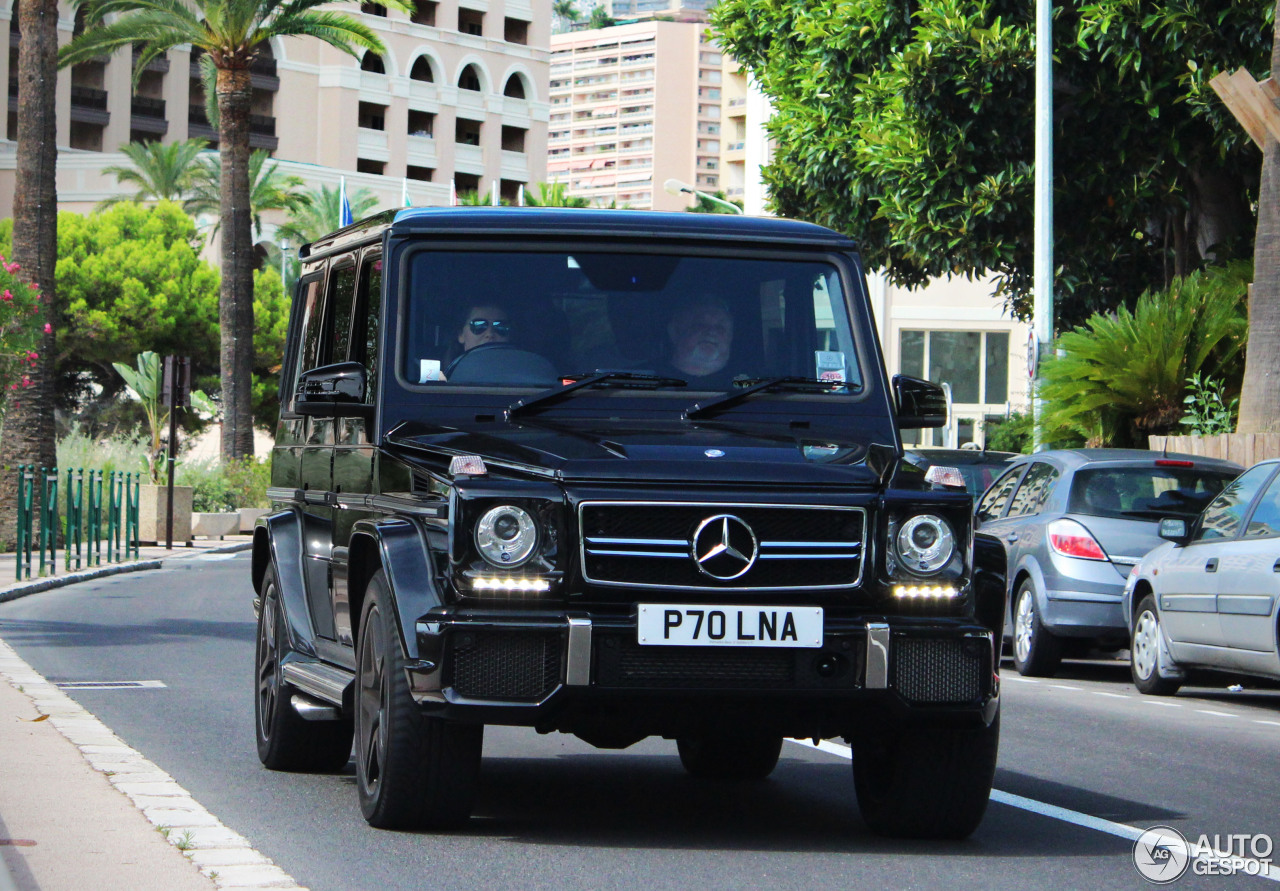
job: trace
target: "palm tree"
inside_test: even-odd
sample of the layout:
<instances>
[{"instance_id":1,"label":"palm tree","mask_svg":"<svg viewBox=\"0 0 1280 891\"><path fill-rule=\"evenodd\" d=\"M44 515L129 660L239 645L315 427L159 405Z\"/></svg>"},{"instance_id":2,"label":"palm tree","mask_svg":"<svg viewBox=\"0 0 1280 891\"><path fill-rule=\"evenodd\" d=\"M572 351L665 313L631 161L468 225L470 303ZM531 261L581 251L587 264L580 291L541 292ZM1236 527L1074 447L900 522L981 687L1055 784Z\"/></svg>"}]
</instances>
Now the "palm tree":
<instances>
[{"instance_id":1,"label":"palm tree","mask_svg":"<svg viewBox=\"0 0 1280 891\"><path fill-rule=\"evenodd\" d=\"M140 51L135 66L135 77L169 49L188 45L203 52L214 71L214 86L219 114L219 149L222 157L219 218L222 222L222 273L219 311L221 336L222 456L229 459L252 456L253 277L254 257L251 219L249 165L249 118L252 98L251 67L262 44L276 37L312 36L359 58L362 50L385 53L383 44L369 27L346 13L319 10L332 0L81 0L77 5L86 11L86 30L59 52L59 64L64 67L135 44ZM414 12L403 0L376 0L379 5Z\"/></svg>"},{"instance_id":2,"label":"palm tree","mask_svg":"<svg viewBox=\"0 0 1280 891\"><path fill-rule=\"evenodd\" d=\"M526 191L525 200L528 206L585 208L590 206L590 202L585 198L567 195L567 184L557 182L549 183L535 183Z\"/></svg>"},{"instance_id":3,"label":"palm tree","mask_svg":"<svg viewBox=\"0 0 1280 891\"><path fill-rule=\"evenodd\" d=\"M298 205L290 209L288 222L277 229L277 236L301 244L311 243L340 227L340 190L322 186L318 189L307 190L300 194ZM379 202L376 196L367 189L360 189L347 195L354 220L359 220Z\"/></svg>"},{"instance_id":4,"label":"palm tree","mask_svg":"<svg viewBox=\"0 0 1280 891\"><path fill-rule=\"evenodd\" d=\"M557 31L563 31L568 29L569 25L580 20L581 14L576 5L575 0L553 0L552 7L553 16L557 27Z\"/></svg>"},{"instance_id":5,"label":"palm tree","mask_svg":"<svg viewBox=\"0 0 1280 891\"><path fill-rule=\"evenodd\" d=\"M124 201L138 203L164 200L181 202L191 193L193 176L198 166L197 157L207 146L206 140L194 138L166 145L159 142L131 143L120 149L132 162L130 166L108 166L103 169L104 173L113 174L119 184L136 186L137 190L132 197L114 196L98 204L99 210Z\"/></svg>"},{"instance_id":6,"label":"palm tree","mask_svg":"<svg viewBox=\"0 0 1280 891\"><path fill-rule=\"evenodd\" d=\"M617 20L610 16L607 10L603 4L598 4L591 9L588 20L588 27L592 29L597 29L611 27L617 24Z\"/></svg>"},{"instance_id":7,"label":"palm tree","mask_svg":"<svg viewBox=\"0 0 1280 891\"><path fill-rule=\"evenodd\" d=\"M304 182L300 177L283 173L276 162L267 163L270 156L264 150L256 150L251 153L248 167L251 186L249 203L254 235L261 235L261 213L270 210L282 210L291 212L302 206L306 199L301 190ZM188 213L216 215L220 209L221 158L218 153L201 159L192 174L191 196L184 206ZM211 228L211 234L216 233L220 227L220 220Z\"/></svg>"},{"instance_id":8,"label":"palm tree","mask_svg":"<svg viewBox=\"0 0 1280 891\"><path fill-rule=\"evenodd\" d=\"M1260 188L1258 198L1254 258L1256 275L1253 283L1249 311L1250 327L1237 433L1262 433L1280 431L1280 345L1280 144L1273 138L1267 138L1264 147ZM1271 65L1272 82L1280 82L1280 2L1277 2Z\"/></svg>"}]
</instances>

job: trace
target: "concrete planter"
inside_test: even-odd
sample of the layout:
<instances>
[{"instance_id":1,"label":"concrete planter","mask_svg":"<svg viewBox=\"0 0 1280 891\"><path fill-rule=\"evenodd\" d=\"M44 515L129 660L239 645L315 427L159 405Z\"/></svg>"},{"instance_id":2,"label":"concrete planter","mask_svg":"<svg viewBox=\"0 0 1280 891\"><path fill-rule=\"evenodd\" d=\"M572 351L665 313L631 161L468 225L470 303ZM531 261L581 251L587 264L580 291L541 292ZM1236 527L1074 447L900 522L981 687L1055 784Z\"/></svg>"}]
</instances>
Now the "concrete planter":
<instances>
[{"instance_id":1,"label":"concrete planter","mask_svg":"<svg viewBox=\"0 0 1280 891\"><path fill-rule=\"evenodd\" d=\"M222 539L225 535L237 533L240 527L240 514L236 512L229 512L207 513L197 512L192 514L192 536L200 536L211 539L215 538Z\"/></svg>"},{"instance_id":2,"label":"concrete planter","mask_svg":"<svg viewBox=\"0 0 1280 891\"><path fill-rule=\"evenodd\" d=\"M165 542L168 538L166 521L167 511L167 487L148 484L140 485L139 500L139 541L149 543ZM191 524L194 486L173 486L173 532L172 541L177 542L187 542L193 537Z\"/></svg>"},{"instance_id":3,"label":"concrete planter","mask_svg":"<svg viewBox=\"0 0 1280 891\"><path fill-rule=\"evenodd\" d=\"M271 512L269 508L241 508L238 513L239 517L239 532L243 534L251 534L255 527L256 521L258 518Z\"/></svg>"}]
</instances>

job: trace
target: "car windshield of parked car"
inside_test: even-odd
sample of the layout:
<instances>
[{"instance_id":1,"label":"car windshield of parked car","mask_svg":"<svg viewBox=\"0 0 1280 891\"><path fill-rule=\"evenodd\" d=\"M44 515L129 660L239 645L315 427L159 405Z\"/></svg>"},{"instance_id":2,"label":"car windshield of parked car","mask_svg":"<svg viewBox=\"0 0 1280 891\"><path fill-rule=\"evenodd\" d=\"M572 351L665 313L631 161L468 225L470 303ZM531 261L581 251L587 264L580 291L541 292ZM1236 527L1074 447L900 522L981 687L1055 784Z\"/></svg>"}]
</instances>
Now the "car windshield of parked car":
<instances>
[{"instance_id":1,"label":"car windshield of parked car","mask_svg":"<svg viewBox=\"0 0 1280 891\"><path fill-rule=\"evenodd\" d=\"M603 372L658 376L669 381L656 389L671 389L684 380L689 390L730 390L737 382L789 377L834 381L832 391L813 393L813 398L837 398L860 390L864 376L838 271L831 263L645 253L442 251L423 247L410 255L403 286L404 302L399 374L407 385L546 386Z\"/></svg>"},{"instance_id":2,"label":"car windshield of parked car","mask_svg":"<svg viewBox=\"0 0 1280 891\"><path fill-rule=\"evenodd\" d=\"M1073 478L1067 512L1103 517L1155 520L1165 517L1194 518L1236 475L1230 470L1198 466L1160 466L1155 464L1143 466L1087 468L1077 471Z\"/></svg>"},{"instance_id":3,"label":"car windshield of parked car","mask_svg":"<svg viewBox=\"0 0 1280 891\"><path fill-rule=\"evenodd\" d=\"M1212 540L1235 537L1243 524L1248 509L1255 496L1274 470L1272 466L1262 465L1251 468L1243 473L1220 493L1205 510L1194 533L1194 540Z\"/></svg>"}]
</instances>

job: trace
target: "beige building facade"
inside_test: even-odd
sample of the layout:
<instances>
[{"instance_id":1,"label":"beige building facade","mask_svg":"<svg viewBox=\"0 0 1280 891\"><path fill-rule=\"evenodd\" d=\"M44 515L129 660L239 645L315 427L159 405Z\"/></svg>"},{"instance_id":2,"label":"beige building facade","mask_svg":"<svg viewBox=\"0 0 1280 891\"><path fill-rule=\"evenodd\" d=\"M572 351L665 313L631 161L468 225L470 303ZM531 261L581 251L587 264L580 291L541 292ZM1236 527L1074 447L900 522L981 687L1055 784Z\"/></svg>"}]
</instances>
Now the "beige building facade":
<instances>
[{"instance_id":1,"label":"beige building facade","mask_svg":"<svg viewBox=\"0 0 1280 891\"><path fill-rule=\"evenodd\" d=\"M452 188L488 193L496 184L502 196L514 201L521 185L545 179L550 0L419 0L414 17L368 4L335 4L372 28L386 45L386 54L356 58L312 38L284 38L264 47L253 67L252 145L270 152L287 172L299 175L311 185L335 185L345 177L348 189L369 188L384 207L399 206L406 187L412 204L448 205ZM120 190L114 178L101 173L103 167L127 162L117 149L131 141L205 138L216 146L217 134L206 119L197 61L188 49L177 49L148 66L135 93L131 88L133 58L127 50L59 72L57 91L59 207L83 212ZM0 0L0 24L9 34L9 51L0 57L0 76L9 86L5 139L0 141L0 218L12 214L18 34L12 0ZM67 43L79 26L71 7L63 4L59 42Z\"/></svg>"},{"instance_id":2,"label":"beige building facade","mask_svg":"<svg viewBox=\"0 0 1280 891\"><path fill-rule=\"evenodd\" d=\"M722 105L722 55L706 37L705 23L650 20L600 29L574 31L552 36L547 172L550 181L566 183L569 195L585 198L596 206L628 206L635 209L682 210L692 202L687 194L670 194L663 186L669 179L709 192L720 188Z\"/></svg>"}]
</instances>

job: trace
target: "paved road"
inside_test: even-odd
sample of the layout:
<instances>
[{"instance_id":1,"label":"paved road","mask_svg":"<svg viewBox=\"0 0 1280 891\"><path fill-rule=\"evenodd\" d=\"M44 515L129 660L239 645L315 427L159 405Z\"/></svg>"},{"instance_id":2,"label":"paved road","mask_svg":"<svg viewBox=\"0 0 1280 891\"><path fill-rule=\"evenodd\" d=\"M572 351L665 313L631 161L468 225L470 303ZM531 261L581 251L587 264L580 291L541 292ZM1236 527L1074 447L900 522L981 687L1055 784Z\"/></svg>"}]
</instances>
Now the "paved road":
<instances>
[{"instance_id":1,"label":"paved road","mask_svg":"<svg viewBox=\"0 0 1280 891\"><path fill-rule=\"evenodd\" d=\"M685 777L671 743L651 739L620 753L595 751L574 738L503 727L487 730L483 786L473 820L465 830L447 836L370 830L359 816L351 774L306 776L269 773L256 762L252 729L253 625L246 555L209 556L185 566L87 583L0 605L0 635L36 669L54 681L160 680L164 687L67 691L133 746L176 778L205 806L301 882L315 889L645 888L657 889L827 888L1125 888L1146 887L1131 865L1131 843L1113 825L1174 825L1189 835L1263 832L1280 842L1280 690L1197 689L1169 701L1138 696L1122 663L1073 663L1059 679L1029 681L1007 671L998 794L977 834L965 843L894 843L867 833L854 803L847 750L789 744L772 779L757 785L702 784ZM1276 886L1261 879L1188 876L1174 887Z\"/></svg>"}]
</instances>

